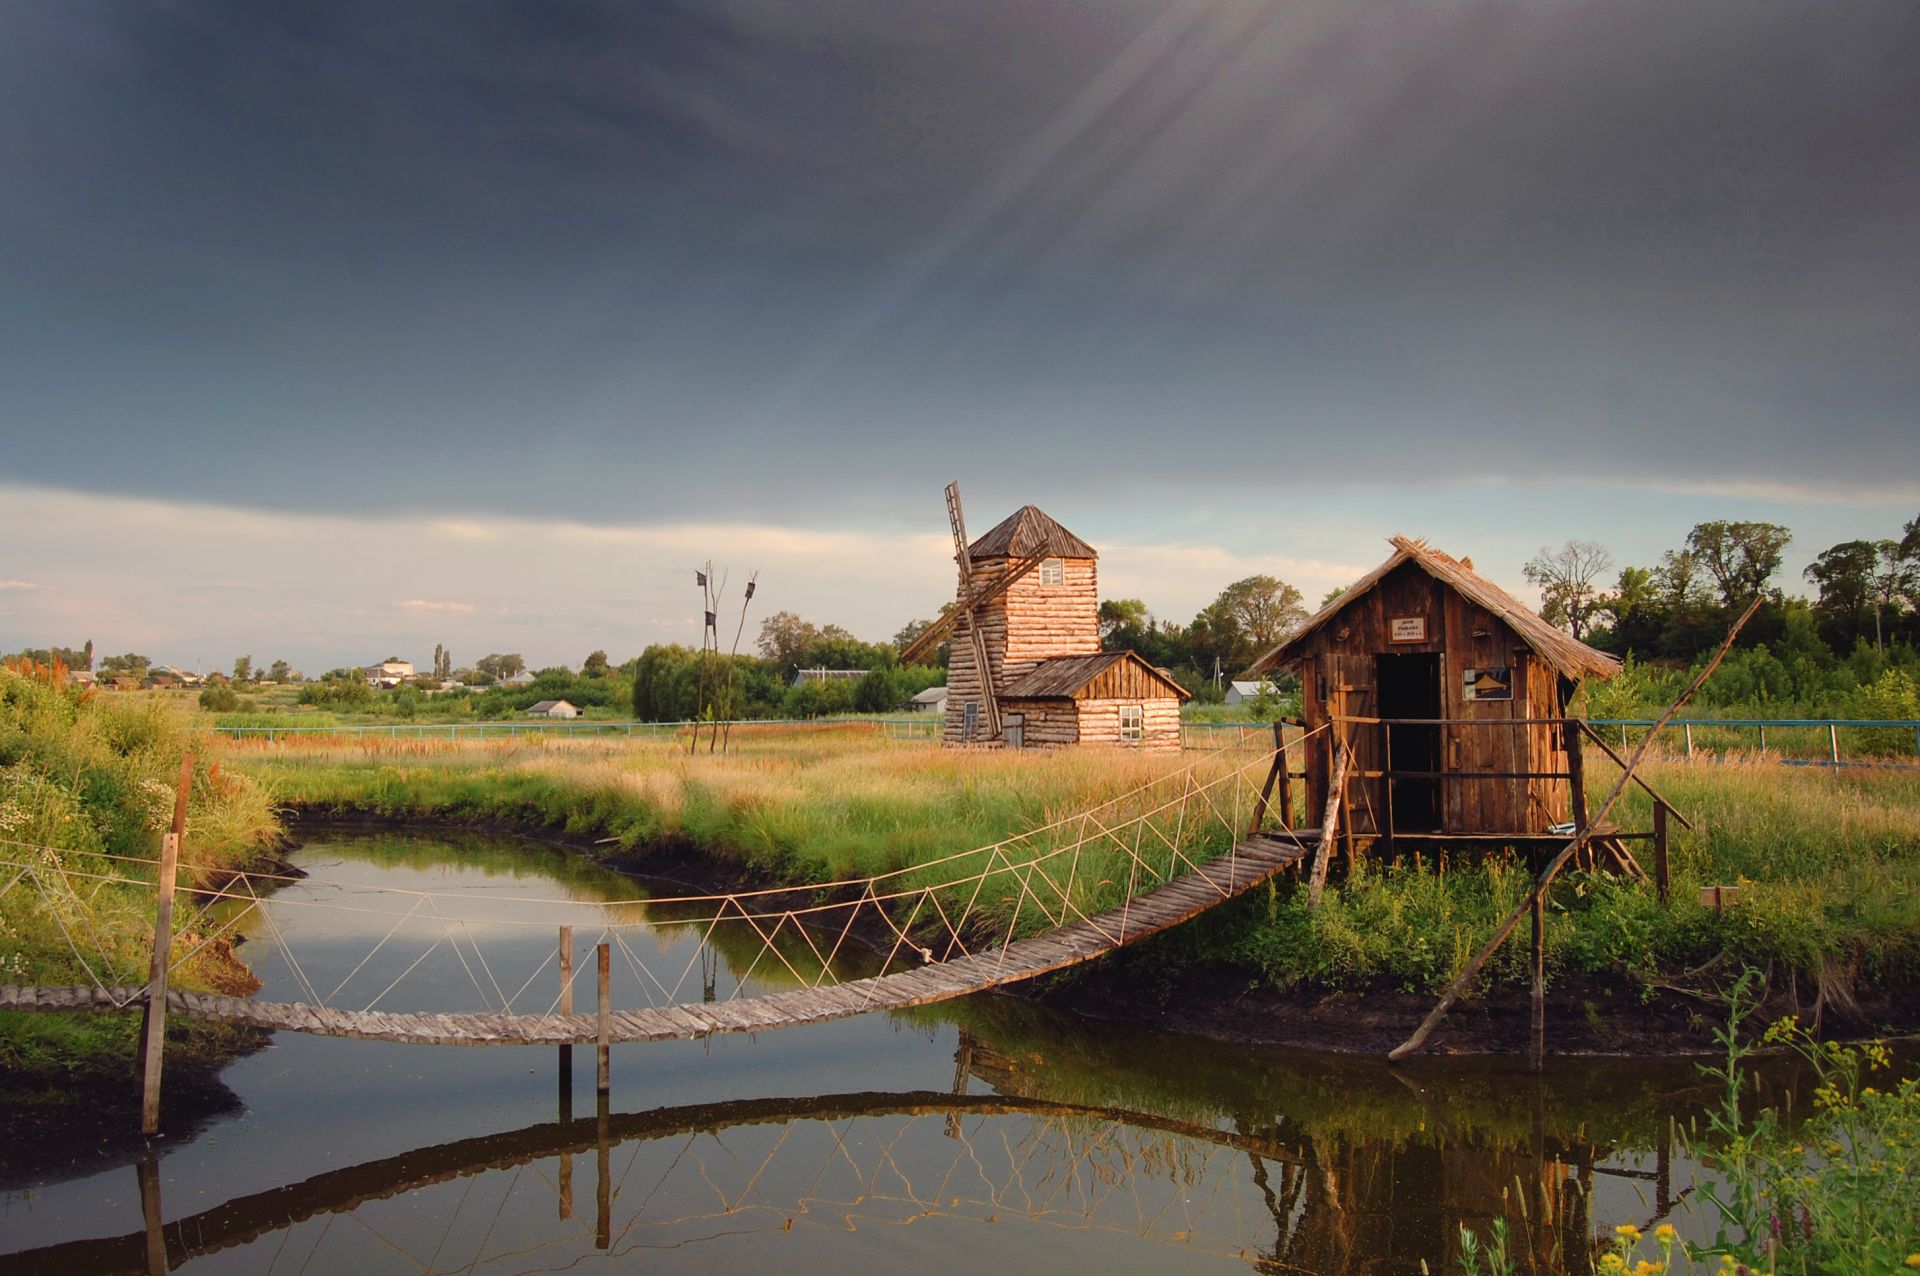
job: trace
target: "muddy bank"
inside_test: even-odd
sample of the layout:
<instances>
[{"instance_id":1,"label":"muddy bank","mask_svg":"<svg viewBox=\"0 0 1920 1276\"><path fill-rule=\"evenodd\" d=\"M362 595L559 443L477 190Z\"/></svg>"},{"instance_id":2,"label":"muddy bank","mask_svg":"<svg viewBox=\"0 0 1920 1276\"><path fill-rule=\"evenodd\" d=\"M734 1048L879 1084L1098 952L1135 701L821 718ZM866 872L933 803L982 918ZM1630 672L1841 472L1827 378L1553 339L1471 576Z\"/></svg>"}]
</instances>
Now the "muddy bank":
<instances>
[{"instance_id":1,"label":"muddy bank","mask_svg":"<svg viewBox=\"0 0 1920 1276\"><path fill-rule=\"evenodd\" d=\"M1373 989L1327 994L1253 986L1246 971L1220 966L1188 966L1169 983L1162 973L1150 994L1122 957L1043 979L1029 992L1051 1005L1091 1017L1249 1044L1294 1046L1336 1052L1384 1055L1406 1039L1436 1004L1436 994ZM1719 1053L1712 1032L1726 1023L1726 1007L1708 988L1692 994L1666 989L1644 990L1637 981L1568 977L1548 983L1545 1038L1548 1054L1564 1056L1675 1056ZM1425 1053L1444 1055L1520 1055L1527 1051L1531 1006L1525 989L1501 989L1457 1004L1426 1044ZM1858 1013L1823 1015L1822 1030L1831 1037L1856 1038L1920 1035L1920 981L1878 986L1857 999ZM1790 988L1773 988L1759 1011L1761 1023L1792 1014L1813 1023L1813 1005Z\"/></svg>"},{"instance_id":2,"label":"muddy bank","mask_svg":"<svg viewBox=\"0 0 1920 1276\"><path fill-rule=\"evenodd\" d=\"M8 1073L0 1086L0 1127L7 1131L0 1147L0 1192L71 1178L133 1163L167 1143L188 1143L215 1120L238 1111L241 1100L222 1082L221 1073L229 1064L268 1045L271 1035L258 1030L182 1022L169 1027L161 1107L162 1134L151 1138L140 1134L140 1099L131 1059L116 1054L81 1068Z\"/></svg>"}]
</instances>

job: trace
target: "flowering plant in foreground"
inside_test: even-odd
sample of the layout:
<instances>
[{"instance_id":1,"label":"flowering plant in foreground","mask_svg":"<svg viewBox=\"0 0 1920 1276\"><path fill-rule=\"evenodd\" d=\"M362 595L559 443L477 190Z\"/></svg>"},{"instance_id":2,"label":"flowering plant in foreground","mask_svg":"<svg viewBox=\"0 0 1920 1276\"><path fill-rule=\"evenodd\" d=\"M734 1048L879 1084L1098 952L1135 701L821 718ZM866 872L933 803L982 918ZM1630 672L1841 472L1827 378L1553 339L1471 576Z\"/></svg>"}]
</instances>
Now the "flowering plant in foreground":
<instances>
[{"instance_id":1,"label":"flowering plant in foreground","mask_svg":"<svg viewBox=\"0 0 1920 1276\"><path fill-rule=\"evenodd\" d=\"M1776 1022L1757 1042L1743 1041L1739 1029L1759 1003L1761 978L1749 970L1730 989L1728 1025L1716 1031L1725 1062L1703 1070L1722 1083L1722 1100L1706 1114L1706 1131L1696 1152L1714 1175L1698 1186L1694 1199L1714 1229L1713 1243L1692 1247L1665 1221L1646 1232L1631 1222L1617 1226L1593 1265L1604 1276L1650 1276L1666 1272L1724 1276L1904 1276L1920 1266L1920 1077L1891 1078L1893 1054L1879 1041L1852 1045L1820 1041L1793 1017ZM1743 1114L1739 1101L1752 1082L1751 1055L1765 1047L1784 1048L1804 1059L1816 1076L1813 1113L1796 1122L1776 1107ZM1505 1276L1523 1269L1507 1249L1505 1220L1496 1220L1488 1242L1461 1228L1461 1268L1470 1276Z\"/></svg>"}]
</instances>

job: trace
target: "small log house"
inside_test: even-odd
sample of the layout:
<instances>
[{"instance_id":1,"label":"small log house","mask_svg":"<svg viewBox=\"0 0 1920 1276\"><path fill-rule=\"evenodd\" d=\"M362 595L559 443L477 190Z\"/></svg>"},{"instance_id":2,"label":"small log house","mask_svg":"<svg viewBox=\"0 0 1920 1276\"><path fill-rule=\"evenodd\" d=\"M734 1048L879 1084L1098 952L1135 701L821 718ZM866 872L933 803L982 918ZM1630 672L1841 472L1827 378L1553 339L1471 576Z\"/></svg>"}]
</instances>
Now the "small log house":
<instances>
[{"instance_id":1,"label":"small log house","mask_svg":"<svg viewBox=\"0 0 1920 1276\"><path fill-rule=\"evenodd\" d=\"M989 684L1001 707L1001 743L1011 748L1096 744L1174 752L1180 747L1179 706L1188 693L1133 652L1102 652L1098 620L1097 551L1035 506L1027 504L968 546L972 574L957 593L961 601L986 592L1017 563L1038 557L1043 561L979 607L970 619L984 639ZM982 681L971 643L956 640L951 647L944 742L950 745L987 743Z\"/></svg>"},{"instance_id":2,"label":"small log house","mask_svg":"<svg viewBox=\"0 0 1920 1276\"><path fill-rule=\"evenodd\" d=\"M1419 541L1395 536L1394 554L1253 664L1255 676L1289 668L1301 677L1304 724L1309 733L1327 725L1304 751L1307 817L1316 821L1326 806L1337 741L1353 748L1339 820L1343 832L1354 838L1425 841L1449 839L1517 844L1549 840L1551 828L1573 820L1581 769L1579 728L1566 717L1568 702L1582 679L1612 677L1620 663L1559 630L1470 566Z\"/></svg>"}]
</instances>

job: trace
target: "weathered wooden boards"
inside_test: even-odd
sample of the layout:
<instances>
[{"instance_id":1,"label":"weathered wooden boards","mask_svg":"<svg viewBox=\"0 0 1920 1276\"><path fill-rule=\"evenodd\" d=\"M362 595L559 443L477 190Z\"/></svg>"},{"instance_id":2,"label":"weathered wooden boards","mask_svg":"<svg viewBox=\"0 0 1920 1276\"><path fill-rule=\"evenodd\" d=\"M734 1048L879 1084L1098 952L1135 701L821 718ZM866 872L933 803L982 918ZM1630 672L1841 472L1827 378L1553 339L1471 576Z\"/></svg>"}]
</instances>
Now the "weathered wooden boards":
<instances>
[{"instance_id":1,"label":"weathered wooden boards","mask_svg":"<svg viewBox=\"0 0 1920 1276\"><path fill-rule=\"evenodd\" d=\"M1286 837L1254 836L1238 844L1231 854L1214 859L1119 908L1036 936L915 970L744 999L609 1012L605 1038L616 1044L785 1028L951 999L1075 965L1170 928L1265 881L1303 859L1318 831L1306 830ZM165 997L168 1011L200 1019L268 1029L424 1044L487 1045L566 1045L600 1041L601 1016L357 1012L174 990ZM143 1003L142 989L0 987L0 1010L68 1011L125 1009Z\"/></svg>"}]
</instances>

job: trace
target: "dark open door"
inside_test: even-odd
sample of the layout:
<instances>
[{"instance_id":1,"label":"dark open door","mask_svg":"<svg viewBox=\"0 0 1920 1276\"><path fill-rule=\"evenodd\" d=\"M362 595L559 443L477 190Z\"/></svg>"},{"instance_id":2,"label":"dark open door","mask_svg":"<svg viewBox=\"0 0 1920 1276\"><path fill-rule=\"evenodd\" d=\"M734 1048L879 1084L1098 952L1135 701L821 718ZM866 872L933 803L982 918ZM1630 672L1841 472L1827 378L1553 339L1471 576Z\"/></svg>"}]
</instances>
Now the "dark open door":
<instances>
[{"instance_id":1,"label":"dark open door","mask_svg":"<svg viewBox=\"0 0 1920 1276\"><path fill-rule=\"evenodd\" d=\"M1432 724L1390 724L1385 728L1390 769L1396 776L1391 783L1392 827L1396 833L1431 832L1441 829L1441 781L1430 776L1442 770L1442 728ZM1441 717L1441 656L1436 653L1383 654L1376 657L1377 715L1383 719L1437 719ZM1417 778L1396 778L1404 772L1426 772L1429 776Z\"/></svg>"}]
</instances>

